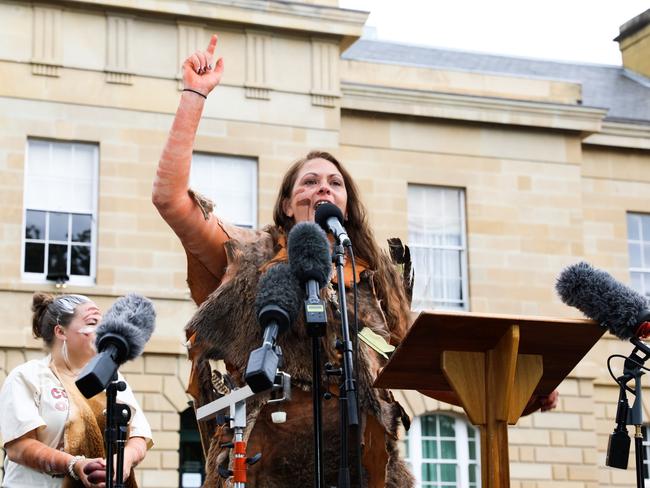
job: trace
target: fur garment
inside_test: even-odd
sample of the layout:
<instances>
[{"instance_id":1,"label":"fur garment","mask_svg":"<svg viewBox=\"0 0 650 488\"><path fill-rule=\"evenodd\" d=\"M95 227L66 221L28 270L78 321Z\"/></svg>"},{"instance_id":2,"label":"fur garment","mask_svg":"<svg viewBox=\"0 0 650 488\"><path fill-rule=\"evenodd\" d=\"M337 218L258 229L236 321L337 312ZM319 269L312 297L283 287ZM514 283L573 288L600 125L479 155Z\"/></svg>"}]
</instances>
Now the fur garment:
<instances>
[{"instance_id":1,"label":"fur garment","mask_svg":"<svg viewBox=\"0 0 650 488\"><path fill-rule=\"evenodd\" d=\"M87 400L75 385L74 378L58 372L51 362L50 367L60 380L68 396L69 402L69 413L64 432L64 452L74 455L83 455L87 458L105 458L105 449L104 444L106 396L104 391ZM81 480L75 480L66 474L62 484L62 488L83 488L84 486ZM125 488L137 488L136 478L132 467L130 476L124 484Z\"/></svg>"},{"instance_id":2,"label":"fur garment","mask_svg":"<svg viewBox=\"0 0 650 488\"><path fill-rule=\"evenodd\" d=\"M187 335L191 338L190 357L193 363L194 386L188 390L195 398L198 407L213 401L234 385L241 386L250 351L261 345L262 332L258 324L254 306L258 282L265 267L282 248L280 232L273 226L257 232L248 231L241 239L233 237L225 244L228 266L218 288L207 297L187 326ZM313 485L312 376L312 341L306 332L303 313L287 332L277 339L284 356L283 371L291 375L293 399L276 406L266 403L268 395L259 395L247 404L247 427L248 457L261 451L263 460L248 468L247 486L259 488L281 488ZM406 488L414 485L413 477L399 456L397 445L397 432L400 422L407 417L389 391L372 387L373 381L386 361L363 343L359 343L356 366L358 398L361 415L361 426L357 435L362 437L362 482L357 484L356 453L351 450L352 486ZM326 486L338 485L339 439L338 378L328 378L324 375L320 380L323 390L329 390L334 398L323 402L324 473ZM207 453L205 487L222 487L229 486L219 474L217 467L233 467L229 449L220 446L231 439L230 429L210 421L201 426L204 449ZM358 327L368 327L388 341L392 338L384 313L375 293L372 270L363 270L358 280ZM334 347L336 338L340 336L340 317L336 287L331 285L321 292L327 306L328 322L326 336L320 340L322 360L336 367L342 366L341 356ZM206 294L206 284L201 278L199 263L188 254L188 281L194 298ZM270 414L277 410L287 411L287 423L272 424ZM346 295L350 327L353 327L354 296L349 289ZM215 371L210 366L210 360L223 360L227 373ZM349 443L354 447L354 434Z\"/></svg>"}]
</instances>

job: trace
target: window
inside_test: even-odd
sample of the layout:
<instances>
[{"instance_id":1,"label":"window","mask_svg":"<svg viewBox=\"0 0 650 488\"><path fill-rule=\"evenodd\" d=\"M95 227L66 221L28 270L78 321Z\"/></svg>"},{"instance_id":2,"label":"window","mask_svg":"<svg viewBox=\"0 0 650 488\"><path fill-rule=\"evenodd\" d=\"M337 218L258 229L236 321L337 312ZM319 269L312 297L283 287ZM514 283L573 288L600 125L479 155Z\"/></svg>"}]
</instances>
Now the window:
<instances>
[{"instance_id":1,"label":"window","mask_svg":"<svg viewBox=\"0 0 650 488\"><path fill-rule=\"evenodd\" d=\"M408 215L409 245L412 252L415 275L415 284L412 309L417 310L439 308L468 310L468 304L464 190L460 189L415 185L408 185Z\"/></svg>"},{"instance_id":2,"label":"window","mask_svg":"<svg viewBox=\"0 0 650 488\"><path fill-rule=\"evenodd\" d=\"M253 228L257 225L257 161L250 158L194 153L193 158L190 179L190 187L215 202L215 213L221 218L240 227Z\"/></svg>"},{"instance_id":3,"label":"window","mask_svg":"<svg viewBox=\"0 0 650 488\"><path fill-rule=\"evenodd\" d=\"M480 488L481 481L480 464L480 446L479 431L463 419L453 416L438 414L429 414L414 418L407 436L403 439L405 450L405 458L410 465L418 487L453 488Z\"/></svg>"},{"instance_id":4,"label":"window","mask_svg":"<svg viewBox=\"0 0 650 488\"><path fill-rule=\"evenodd\" d=\"M29 139L25 172L24 195L23 278L32 281L54 280L64 282L69 280L73 284L92 285L95 281L98 150L96 144L68 143Z\"/></svg>"},{"instance_id":5,"label":"window","mask_svg":"<svg viewBox=\"0 0 650 488\"><path fill-rule=\"evenodd\" d=\"M650 297L650 214L627 213L629 263L631 284L634 289L645 296Z\"/></svg>"},{"instance_id":6,"label":"window","mask_svg":"<svg viewBox=\"0 0 650 488\"><path fill-rule=\"evenodd\" d=\"M183 488L200 488L205 478L204 461L202 446L194 409L192 406L180 413L179 476L179 486Z\"/></svg>"}]
</instances>

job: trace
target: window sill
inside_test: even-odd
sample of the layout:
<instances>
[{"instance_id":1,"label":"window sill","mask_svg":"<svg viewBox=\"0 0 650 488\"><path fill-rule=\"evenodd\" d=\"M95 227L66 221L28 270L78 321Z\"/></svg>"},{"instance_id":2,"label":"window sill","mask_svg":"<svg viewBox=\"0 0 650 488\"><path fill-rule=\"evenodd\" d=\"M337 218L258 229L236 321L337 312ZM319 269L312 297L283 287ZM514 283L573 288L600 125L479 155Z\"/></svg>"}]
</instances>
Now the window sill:
<instances>
[{"instance_id":1,"label":"window sill","mask_svg":"<svg viewBox=\"0 0 650 488\"><path fill-rule=\"evenodd\" d=\"M25 279L19 281L14 281L0 280L0 291L20 291L33 292L40 291L52 293L77 293L92 296L118 297L130 293L135 293L143 295L151 299L187 301L191 299L188 289L178 290L163 290L140 288L136 290L132 288L120 287L113 287L94 285L84 285L69 283L66 284L65 288L57 288L55 283L50 281L29 281Z\"/></svg>"}]
</instances>

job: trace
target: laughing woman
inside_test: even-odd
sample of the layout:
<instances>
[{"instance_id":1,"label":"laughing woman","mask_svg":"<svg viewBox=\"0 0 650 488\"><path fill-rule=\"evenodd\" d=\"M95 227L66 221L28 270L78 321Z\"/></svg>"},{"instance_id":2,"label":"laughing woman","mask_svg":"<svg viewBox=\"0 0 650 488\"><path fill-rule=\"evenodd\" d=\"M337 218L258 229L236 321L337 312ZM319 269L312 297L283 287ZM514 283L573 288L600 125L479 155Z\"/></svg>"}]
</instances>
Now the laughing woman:
<instances>
[{"instance_id":1,"label":"laughing woman","mask_svg":"<svg viewBox=\"0 0 650 488\"><path fill-rule=\"evenodd\" d=\"M103 444L105 395L101 393L90 399L85 399L74 384L80 371L95 355L95 328L101 319L100 311L93 301L82 295L69 295L53 296L37 292L33 297L33 334L44 341L49 354L43 359L29 361L13 369L4 382L0 394L0 426L5 452L3 487L29 487L48 488L71 487L94 487L101 488L105 486L105 465ZM151 429L128 385L126 390L118 393L118 401L131 407L133 414L130 424L130 435L125 448L124 478L128 487L136 486L132 470L144 457L151 444Z\"/></svg>"}]
</instances>

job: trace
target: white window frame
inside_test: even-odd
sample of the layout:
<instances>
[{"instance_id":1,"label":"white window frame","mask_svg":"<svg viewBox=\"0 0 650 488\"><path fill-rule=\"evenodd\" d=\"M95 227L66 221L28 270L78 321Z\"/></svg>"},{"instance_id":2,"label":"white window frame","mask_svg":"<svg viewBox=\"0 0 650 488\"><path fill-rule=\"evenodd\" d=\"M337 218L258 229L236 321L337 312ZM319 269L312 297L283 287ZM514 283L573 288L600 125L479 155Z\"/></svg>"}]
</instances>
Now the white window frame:
<instances>
[{"instance_id":1,"label":"white window frame","mask_svg":"<svg viewBox=\"0 0 650 488\"><path fill-rule=\"evenodd\" d=\"M198 155L202 157L206 157L225 160L226 161L235 161L239 160L243 163L252 165L254 170L248 183L250 184L252 213L250 221L244 222L233 219L225 212L220 209L219 200L220 196L207 194L201 191L201 189L192 184L192 172L190 175L190 187L196 190L215 203L215 211L216 215L232 224L242 227L254 229L258 227L258 195L259 163L257 158L251 157L230 155L226 154L212 153L201 151L195 151L193 154L193 168L194 166L194 156Z\"/></svg>"},{"instance_id":2,"label":"white window frame","mask_svg":"<svg viewBox=\"0 0 650 488\"><path fill-rule=\"evenodd\" d=\"M439 245L433 246L420 244L413 242L409 239L409 246L413 249L447 250L460 251L461 282L462 298L460 301L442 298L437 308L444 309L470 311L470 305L468 279L467 242L465 194L466 192L464 188L433 185L428 185L409 182L407 192L413 187L436 190L444 190L457 191L459 195L459 206L460 226L461 230L460 235L460 245L455 246L449 245ZM415 268L415 282L417 287L418 277L418 273L422 271ZM462 306L459 307L451 306L452 302ZM415 302L415 295L412 301Z\"/></svg>"},{"instance_id":3,"label":"white window frame","mask_svg":"<svg viewBox=\"0 0 650 488\"><path fill-rule=\"evenodd\" d=\"M481 452L480 431L465 419L459 416L446 412L429 412L413 418L408 433L404 441L408 443L408 456L404 459L411 466L411 470L416 480L416 487L422 487L422 467L423 463L438 464L454 464L456 468L456 486L464 488L469 486L469 475L468 468L470 464L477 464L476 488L481 488ZM422 458L422 438L421 419L425 416L444 416L454 419L456 454L456 460L444 460L444 463L433 463ZM468 444L468 429L473 429L475 433L476 460L470 460Z\"/></svg>"},{"instance_id":4,"label":"white window frame","mask_svg":"<svg viewBox=\"0 0 650 488\"><path fill-rule=\"evenodd\" d=\"M630 281L633 288L641 294L650 298L650 282L646 285L642 284L641 289L632 282L632 273L641 273L646 275L646 277L650 277L650 259L648 262L644 262L644 245L650 246L650 235L647 236L643 234L643 226L641 222L646 219L650 222L650 214L638 212L628 212L626 216L627 224L628 261L629 265ZM631 261L629 253L629 246L632 244L638 244L641 248L641 253L642 267L633 267ZM630 218L632 216L640 218L638 231L639 239L631 239L630 226ZM644 283L647 279L643 279Z\"/></svg>"},{"instance_id":5,"label":"white window frame","mask_svg":"<svg viewBox=\"0 0 650 488\"><path fill-rule=\"evenodd\" d=\"M99 174L99 144L84 142L28 137L26 141L24 166L23 203L21 238L21 279L25 282L41 284L53 283L46 279L48 263L48 242L63 243L63 241L50 241L45 238L44 261L44 273L25 272L25 257L26 243L30 240L25 237L27 214L28 210L52 213L62 213L71 214L80 212L68 209L57 209L37 207L27 207L27 177L29 173L30 149L30 141L50 143L50 152L56 143L65 144L83 145L92 148L93 165L92 172L92 186L91 231L92 235L90 246L90 276L70 275L71 252L68 256L67 266L69 280L66 282L71 285L92 286L96 285L96 271L98 230L97 226ZM45 236L48 236L49 218L46 222ZM67 244L70 243L71 236L69 231Z\"/></svg>"}]
</instances>

